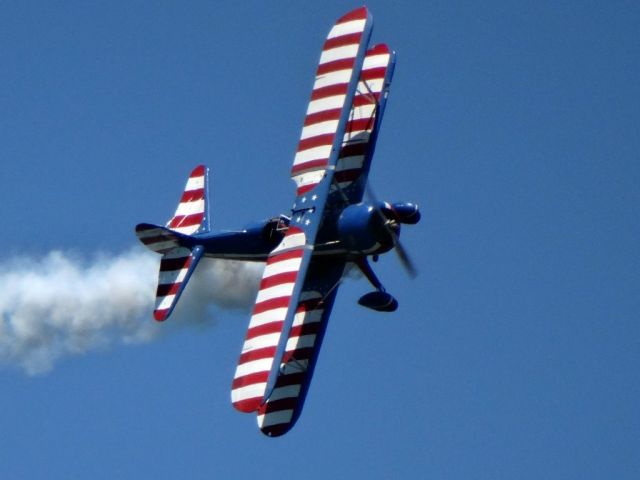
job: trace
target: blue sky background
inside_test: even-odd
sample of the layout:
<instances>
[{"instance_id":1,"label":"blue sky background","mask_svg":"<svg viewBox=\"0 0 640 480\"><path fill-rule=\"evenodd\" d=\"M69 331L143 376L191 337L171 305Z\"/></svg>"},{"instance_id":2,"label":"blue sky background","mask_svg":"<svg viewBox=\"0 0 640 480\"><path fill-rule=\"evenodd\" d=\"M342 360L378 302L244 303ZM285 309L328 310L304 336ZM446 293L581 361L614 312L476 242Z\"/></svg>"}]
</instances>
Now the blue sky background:
<instances>
[{"instance_id":1,"label":"blue sky background","mask_svg":"<svg viewBox=\"0 0 640 480\"><path fill-rule=\"evenodd\" d=\"M349 279L341 288L303 415L295 428L283 438L269 439L257 432L254 416L237 413L230 405L229 389L251 307L215 311L215 321L183 329L166 325L168 334L153 342L111 348L61 359L50 372L32 377L8 362L0 371L0 478L280 478L291 474L305 478L640 479L640 271L638 206L640 202L640 6L636 1L581 2L385 2L367 3L374 17L373 42L387 42L398 54L396 72L370 179L379 198L419 202L424 220L402 236L421 273L414 282L407 278L392 254L380 260L376 271L401 304L397 314L385 315L359 308L355 300L370 289L364 280ZM288 210L294 195L288 176L324 35L337 18L358 4L340 1L310 2L6 2L0 3L0 219L0 264L4 270L19 254L37 260L58 249L89 265L98 253L117 256L137 246L132 227L140 221L163 222L172 214L189 170L200 162L212 167L212 221L216 228L232 228Z\"/></svg>"}]
</instances>

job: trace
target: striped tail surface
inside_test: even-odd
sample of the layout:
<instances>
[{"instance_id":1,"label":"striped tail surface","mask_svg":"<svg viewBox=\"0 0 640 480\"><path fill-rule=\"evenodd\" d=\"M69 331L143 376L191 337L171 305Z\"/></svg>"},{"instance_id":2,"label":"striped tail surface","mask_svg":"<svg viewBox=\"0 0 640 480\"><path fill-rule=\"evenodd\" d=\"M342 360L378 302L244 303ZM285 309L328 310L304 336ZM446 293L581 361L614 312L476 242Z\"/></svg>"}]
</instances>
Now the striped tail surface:
<instances>
[{"instance_id":1,"label":"striped tail surface","mask_svg":"<svg viewBox=\"0 0 640 480\"><path fill-rule=\"evenodd\" d=\"M197 244L197 238L192 235L209 231L207 183L208 185L208 169L203 165L199 165L191 172L177 208L174 215L164 227L146 223L142 223L136 226L136 234L141 242L148 248L162 255L160 266L154 313L154 318L159 321L163 321L167 319L175 307L190 277L194 271L203 253L203 247Z\"/></svg>"},{"instance_id":2,"label":"striped tail surface","mask_svg":"<svg viewBox=\"0 0 640 480\"><path fill-rule=\"evenodd\" d=\"M208 231L209 227L208 210L208 169L203 165L198 165L191 173L186 184L184 191L174 215L166 225L166 227L177 232L188 235Z\"/></svg>"}]
</instances>

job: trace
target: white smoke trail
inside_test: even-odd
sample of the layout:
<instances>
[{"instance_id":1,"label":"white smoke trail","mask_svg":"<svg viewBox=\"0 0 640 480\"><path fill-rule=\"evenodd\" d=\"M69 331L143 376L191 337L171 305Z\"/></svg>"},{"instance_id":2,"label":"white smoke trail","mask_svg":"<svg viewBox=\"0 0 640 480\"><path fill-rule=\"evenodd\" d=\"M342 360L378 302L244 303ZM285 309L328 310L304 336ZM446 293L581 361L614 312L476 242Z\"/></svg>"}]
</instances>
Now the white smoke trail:
<instances>
[{"instance_id":1,"label":"white smoke trail","mask_svg":"<svg viewBox=\"0 0 640 480\"><path fill-rule=\"evenodd\" d=\"M0 263L0 365L20 367L29 374L43 373L51 369L55 361L66 355L76 355L118 344L128 344L150 341L167 329L152 319L152 313L160 256L138 249L119 255L103 256L88 262L56 250L39 259L21 258ZM170 321L174 324L211 324L213 308L248 308L255 298L262 265L247 263L202 259Z\"/></svg>"}]
</instances>

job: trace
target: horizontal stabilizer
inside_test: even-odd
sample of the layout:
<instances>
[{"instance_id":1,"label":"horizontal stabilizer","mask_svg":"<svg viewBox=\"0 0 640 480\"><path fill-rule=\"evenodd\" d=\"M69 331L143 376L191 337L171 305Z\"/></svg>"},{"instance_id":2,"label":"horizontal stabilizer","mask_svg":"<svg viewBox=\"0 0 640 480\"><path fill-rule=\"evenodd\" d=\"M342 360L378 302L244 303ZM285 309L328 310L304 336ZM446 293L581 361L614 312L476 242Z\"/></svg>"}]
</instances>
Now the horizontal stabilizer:
<instances>
[{"instance_id":1,"label":"horizontal stabilizer","mask_svg":"<svg viewBox=\"0 0 640 480\"><path fill-rule=\"evenodd\" d=\"M190 241L190 237L183 235L168 228L151 224L142 223L137 225L135 231L138 238L146 247L158 253L164 254L177 247L189 245Z\"/></svg>"},{"instance_id":2,"label":"horizontal stabilizer","mask_svg":"<svg viewBox=\"0 0 640 480\"><path fill-rule=\"evenodd\" d=\"M197 246L191 250L184 247L178 247L170 250L164 254L161 260L154 312L154 318L158 321L162 321L166 320L173 310L188 281L203 253L203 247Z\"/></svg>"}]
</instances>

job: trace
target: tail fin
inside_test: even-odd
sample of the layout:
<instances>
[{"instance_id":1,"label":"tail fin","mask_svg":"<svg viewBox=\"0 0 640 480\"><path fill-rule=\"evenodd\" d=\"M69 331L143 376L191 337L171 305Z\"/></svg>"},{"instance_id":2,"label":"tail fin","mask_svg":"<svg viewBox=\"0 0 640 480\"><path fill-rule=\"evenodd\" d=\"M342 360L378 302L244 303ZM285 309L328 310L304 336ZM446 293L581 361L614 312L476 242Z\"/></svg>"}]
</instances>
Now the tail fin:
<instances>
[{"instance_id":1,"label":"tail fin","mask_svg":"<svg viewBox=\"0 0 640 480\"><path fill-rule=\"evenodd\" d=\"M203 165L198 165L191 173L187 182L179 204L173 217L166 225L170 229L183 234L190 235L203 232L209 230L208 205L208 169Z\"/></svg>"},{"instance_id":2,"label":"tail fin","mask_svg":"<svg viewBox=\"0 0 640 480\"><path fill-rule=\"evenodd\" d=\"M209 231L208 204L208 169L201 164L191 172L179 204L174 215L165 227L144 223L136 225L136 234L141 242L151 250L162 254L154 312L154 318L159 321L164 321L170 315L203 253L203 248L192 235Z\"/></svg>"}]
</instances>

